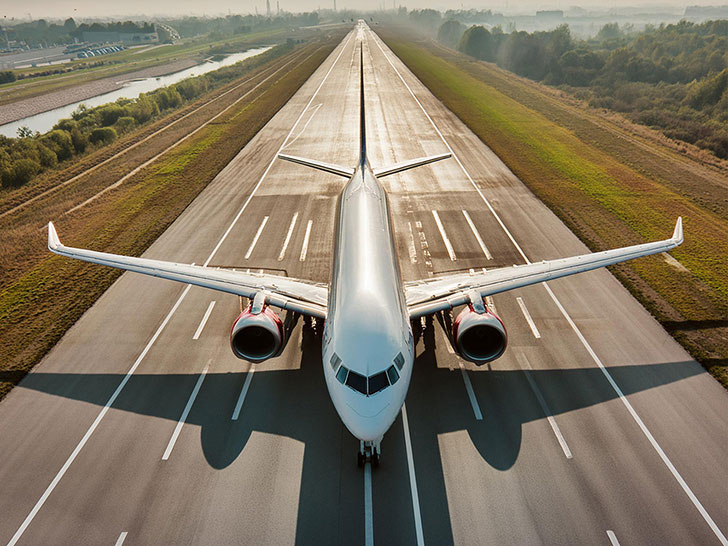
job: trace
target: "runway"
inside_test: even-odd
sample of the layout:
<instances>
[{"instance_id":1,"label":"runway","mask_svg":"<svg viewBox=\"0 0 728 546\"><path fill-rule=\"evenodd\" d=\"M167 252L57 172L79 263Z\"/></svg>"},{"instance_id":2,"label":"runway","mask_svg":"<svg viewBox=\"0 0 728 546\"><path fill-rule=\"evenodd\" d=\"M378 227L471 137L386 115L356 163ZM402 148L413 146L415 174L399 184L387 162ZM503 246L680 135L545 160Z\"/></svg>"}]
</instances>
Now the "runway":
<instances>
[{"instance_id":1,"label":"runway","mask_svg":"<svg viewBox=\"0 0 728 546\"><path fill-rule=\"evenodd\" d=\"M495 296L491 302L509 330L509 347L503 358L479 369L449 351L440 327L426 329L419 343L406 409L383 440L382 464L367 476L355 465L358 444L338 420L322 379L320 337L300 323L282 357L252 367L232 356L227 335L242 303L235 297L129 273L123 275L0 405L0 544L403 544L623 544L727 544L728 521L728 395L605 270ZM336 201L342 179L273 158L278 151L353 166L358 156L359 38L363 37L369 159L374 167L452 150L455 158L384 179L391 201L402 270L407 281L450 271L500 267L588 252L586 248L470 131L417 81L373 32L351 32L289 102L144 254L150 258L272 272L328 282Z\"/></svg>"}]
</instances>

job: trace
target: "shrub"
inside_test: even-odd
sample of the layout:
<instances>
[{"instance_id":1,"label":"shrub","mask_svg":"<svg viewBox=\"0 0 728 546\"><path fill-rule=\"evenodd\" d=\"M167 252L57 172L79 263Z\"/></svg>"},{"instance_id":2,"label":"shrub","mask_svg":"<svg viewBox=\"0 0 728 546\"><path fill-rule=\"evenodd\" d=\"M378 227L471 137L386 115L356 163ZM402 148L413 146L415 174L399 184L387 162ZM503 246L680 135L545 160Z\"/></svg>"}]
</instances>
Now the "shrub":
<instances>
[{"instance_id":1,"label":"shrub","mask_svg":"<svg viewBox=\"0 0 728 546\"><path fill-rule=\"evenodd\" d=\"M125 116L118 118L114 126L115 130L119 133L123 133L127 132L132 129L136 126L136 122L134 118L130 116Z\"/></svg>"},{"instance_id":2,"label":"shrub","mask_svg":"<svg viewBox=\"0 0 728 546\"><path fill-rule=\"evenodd\" d=\"M89 141L94 144L107 144L113 142L117 136L116 132L113 128L109 127L101 127L93 130L89 137Z\"/></svg>"},{"instance_id":3,"label":"shrub","mask_svg":"<svg viewBox=\"0 0 728 546\"><path fill-rule=\"evenodd\" d=\"M54 166L58 163L58 158L55 152L47 147L43 145L38 145L38 153L41 166L45 168L49 168Z\"/></svg>"},{"instance_id":4,"label":"shrub","mask_svg":"<svg viewBox=\"0 0 728 546\"><path fill-rule=\"evenodd\" d=\"M39 163L31 159L21 158L22 159L15 160L13 164L13 175L11 185L16 186L20 186L31 180L41 169Z\"/></svg>"},{"instance_id":5,"label":"shrub","mask_svg":"<svg viewBox=\"0 0 728 546\"><path fill-rule=\"evenodd\" d=\"M41 146L42 145L49 148L55 153L58 159L62 161L68 159L74 155L74 149L71 137L69 133L62 130L56 129L44 134L40 139Z\"/></svg>"},{"instance_id":6,"label":"shrub","mask_svg":"<svg viewBox=\"0 0 728 546\"><path fill-rule=\"evenodd\" d=\"M0 71L0 84L8 83L16 81L16 76L12 71L6 70L8 71Z\"/></svg>"},{"instance_id":7,"label":"shrub","mask_svg":"<svg viewBox=\"0 0 728 546\"><path fill-rule=\"evenodd\" d=\"M129 108L131 116L135 119L137 123L142 124L148 121L159 113L159 109L155 101L151 100L147 94L141 94L137 99L133 105Z\"/></svg>"},{"instance_id":8,"label":"shrub","mask_svg":"<svg viewBox=\"0 0 728 546\"><path fill-rule=\"evenodd\" d=\"M114 125L119 118L126 115L127 113L124 108L115 103L110 104L99 107L95 112L100 124L104 127Z\"/></svg>"},{"instance_id":9,"label":"shrub","mask_svg":"<svg viewBox=\"0 0 728 546\"><path fill-rule=\"evenodd\" d=\"M179 92L173 87L165 87L158 90L152 95L160 111L176 107L182 104L182 98Z\"/></svg>"},{"instance_id":10,"label":"shrub","mask_svg":"<svg viewBox=\"0 0 728 546\"><path fill-rule=\"evenodd\" d=\"M77 154L83 153L88 145L88 139L77 127L72 130L70 134L73 146Z\"/></svg>"},{"instance_id":11,"label":"shrub","mask_svg":"<svg viewBox=\"0 0 728 546\"><path fill-rule=\"evenodd\" d=\"M69 132L70 134L71 130L79 125L75 120L69 118L65 118L58 121L53 127L53 129L57 129Z\"/></svg>"}]
</instances>

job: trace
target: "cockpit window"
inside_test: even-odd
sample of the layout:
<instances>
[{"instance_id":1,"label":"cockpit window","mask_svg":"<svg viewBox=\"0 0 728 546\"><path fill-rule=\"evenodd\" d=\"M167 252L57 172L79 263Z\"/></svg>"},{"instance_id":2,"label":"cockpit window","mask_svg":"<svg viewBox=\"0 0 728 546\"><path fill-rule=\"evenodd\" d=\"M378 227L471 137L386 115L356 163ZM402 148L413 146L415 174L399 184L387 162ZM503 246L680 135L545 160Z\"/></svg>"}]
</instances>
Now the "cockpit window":
<instances>
[{"instance_id":1,"label":"cockpit window","mask_svg":"<svg viewBox=\"0 0 728 546\"><path fill-rule=\"evenodd\" d=\"M341 358L335 353L331 357L330 361L331 367L335 372L338 366L341 362Z\"/></svg>"},{"instance_id":2,"label":"cockpit window","mask_svg":"<svg viewBox=\"0 0 728 546\"><path fill-rule=\"evenodd\" d=\"M347 368L343 366L342 365L336 375L337 380L341 383L344 384L346 380L348 372Z\"/></svg>"},{"instance_id":3,"label":"cockpit window","mask_svg":"<svg viewBox=\"0 0 728 546\"><path fill-rule=\"evenodd\" d=\"M367 377L350 370L349 371L345 384L363 394L367 395Z\"/></svg>"},{"instance_id":4,"label":"cockpit window","mask_svg":"<svg viewBox=\"0 0 728 546\"><path fill-rule=\"evenodd\" d=\"M389 382L392 386L394 384L398 381L399 377L399 374L397 370L393 364L386 372L389 380Z\"/></svg>"},{"instance_id":5,"label":"cockpit window","mask_svg":"<svg viewBox=\"0 0 728 546\"><path fill-rule=\"evenodd\" d=\"M405 361L404 357L400 351L394 359L394 363L396 364L398 369L400 370L403 368Z\"/></svg>"},{"instance_id":6,"label":"cockpit window","mask_svg":"<svg viewBox=\"0 0 728 546\"><path fill-rule=\"evenodd\" d=\"M389 384L386 372L382 371L383 372L373 375L368 378L368 394L371 395L380 391L386 388Z\"/></svg>"}]
</instances>

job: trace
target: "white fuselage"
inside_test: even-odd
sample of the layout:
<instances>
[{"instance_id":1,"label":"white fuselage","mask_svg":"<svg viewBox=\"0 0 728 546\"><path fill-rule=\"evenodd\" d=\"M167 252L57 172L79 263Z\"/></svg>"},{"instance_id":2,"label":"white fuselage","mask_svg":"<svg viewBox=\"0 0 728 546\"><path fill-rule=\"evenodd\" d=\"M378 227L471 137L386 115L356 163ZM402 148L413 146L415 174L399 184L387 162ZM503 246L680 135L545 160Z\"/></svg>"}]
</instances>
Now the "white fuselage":
<instances>
[{"instance_id":1,"label":"white fuselage","mask_svg":"<svg viewBox=\"0 0 728 546\"><path fill-rule=\"evenodd\" d=\"M327 386L334 405L343 422L352 434L360 440L379 441L395 420L403 404L411 378L414 356L414 343L404 295L386 193L366 162L362 162L343 190L338 201L334 256L328 300L328 313L323 336L323 368Z\"/></svg>"}]
</instances>

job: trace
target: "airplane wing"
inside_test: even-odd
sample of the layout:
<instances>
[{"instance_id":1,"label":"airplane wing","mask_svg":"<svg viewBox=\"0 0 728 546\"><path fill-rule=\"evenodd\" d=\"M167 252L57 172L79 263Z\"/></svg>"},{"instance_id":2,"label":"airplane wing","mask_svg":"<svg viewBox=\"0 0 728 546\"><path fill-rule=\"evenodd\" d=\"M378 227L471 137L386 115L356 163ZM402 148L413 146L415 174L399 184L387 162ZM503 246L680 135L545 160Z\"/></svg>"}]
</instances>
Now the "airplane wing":
<instances>
[{"instance_id":1,"label":"airplane wing","mask_svg":"<svg viewBox=\"0 0 728 546\"><path fill-rule=\"evenodd\" d=\"M278 308L291 310L318 318L326 319L328 288L326 284L316 283L268 274L246 273L234 270L183 264L143 258L125 256L76 248L67 247L60 242L53 222L48 223L48 249L57 254L85 261L212 289L253 299L257 293L262 292L266 295L266 302Z\"/></svg>"},{"instance_id":2,"label":"airplane wing","mask_svg":"<svg viewBox=\"0 0 728 546\"><path fill-rule=\"evenodd\" d=\"M668 251L683 243L682 219L678 218L672 238L666 240L560 259L496 269L475 273L458 273L420 281L405 282L406 300L411 318L416 318L468 303L476 296L483 298L490 295L611 265L636 258Z\"/></svg>"}]
</instances>

